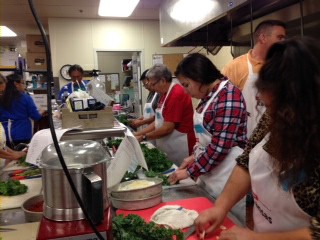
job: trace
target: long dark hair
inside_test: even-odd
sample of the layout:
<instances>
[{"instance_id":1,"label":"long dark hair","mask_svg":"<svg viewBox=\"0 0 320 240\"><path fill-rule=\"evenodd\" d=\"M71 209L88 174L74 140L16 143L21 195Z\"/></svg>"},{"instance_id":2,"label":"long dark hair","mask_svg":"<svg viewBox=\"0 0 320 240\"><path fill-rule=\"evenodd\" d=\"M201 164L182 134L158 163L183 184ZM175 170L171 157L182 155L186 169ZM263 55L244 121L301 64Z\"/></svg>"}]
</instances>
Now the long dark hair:
<instances>
[{"instance_id":1,"label":"long dark hair","mask_svg":"<svg viewBox=\"0 0 320 240\"><path fill-rule=\"evenodd\" d=\"M7 81L6 86L4 93L1 98L0 101L1 106L5 108L6 109L10 109L12 106L14 100L19 98L23 95L17 89L14 83L20 83L22 80L22 76L17 74L11 74L6 77Z\"/></svg>"},{"instance_id":2,"label":"long dark hair","mask_svg":"<svg viewBox=\"0 0 320 240\"><path fill-rule=\"evenodd\" d=\"M267 59L265 64L261 70L256 85L259 91L267 93L272 96L272 100L270 110L272 121L270 128L270 138L268 144L269 150L275 161L275 166L278 171L279 177L279 183L287 182L290 189L301 180L301 176L308 177L320 163L320 126L319 122L320 116L320 48L318 42L312 39L299 37L274 44L270 49L267 55Z\"/></svg>"},{"instance_id":3,"label":"long dark hair","mask_svg":"<svg viewBox=\"0 0 320 240\"><path fill-rule=\"evenodd\" d=\"M185 57L178 65L175 72L175 77L182 76L192 79L192 80L201 84L200 86L205 85L209 85L214 82L214 81L223 77L223 76L213 63L206 57L202 54L198 53L194 53Z\"/></svg>"}]
</instances>

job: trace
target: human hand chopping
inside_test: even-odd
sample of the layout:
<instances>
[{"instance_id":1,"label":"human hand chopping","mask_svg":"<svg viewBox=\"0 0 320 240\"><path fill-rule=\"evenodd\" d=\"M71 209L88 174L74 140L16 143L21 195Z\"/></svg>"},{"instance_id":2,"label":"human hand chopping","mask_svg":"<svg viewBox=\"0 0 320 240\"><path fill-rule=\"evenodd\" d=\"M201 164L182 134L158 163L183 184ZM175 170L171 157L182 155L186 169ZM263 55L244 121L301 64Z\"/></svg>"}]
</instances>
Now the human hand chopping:
<instances>
[{"instance_id":1,"label":"human hand chopping","mask_svg":"<svg viewBox=\"0 0 320 240\"><path fill-rule=\"evenodd\" d=\"M226 230L221 232L219 240L250 240L255 239L253 235L255 233L247 228L244 228L236 226L235 226L228 230Z\"/></svg>"},{"instance_id":2,"label":"human hand chopping","mask_svg":"<svg viewBox=\"0 0 320 240\"><path fill-rule=\"evenodd\" d=\"M169 176L168 180L171 185L177 184L176 183L180 180L185 179L189 177L189 175L187 171L187 167L194 162L194 156L192 155L184 159L182 163L176 171Z\"/></svg>"},{"instance_id":3,"label":"human hand chopping","mask_svg":"<svg viewBox=\"0 0 320 240\"><path fill-rule=\"evenodd\" d=\"M199 239L202 240L204 239L206 235L210 233L219 228L221 224L226 216L227 213L222 209L216 207L212 207L200 213L198 217L196 218L194 223L196 227L196 232Z\"/></svg>"}]
</instances>

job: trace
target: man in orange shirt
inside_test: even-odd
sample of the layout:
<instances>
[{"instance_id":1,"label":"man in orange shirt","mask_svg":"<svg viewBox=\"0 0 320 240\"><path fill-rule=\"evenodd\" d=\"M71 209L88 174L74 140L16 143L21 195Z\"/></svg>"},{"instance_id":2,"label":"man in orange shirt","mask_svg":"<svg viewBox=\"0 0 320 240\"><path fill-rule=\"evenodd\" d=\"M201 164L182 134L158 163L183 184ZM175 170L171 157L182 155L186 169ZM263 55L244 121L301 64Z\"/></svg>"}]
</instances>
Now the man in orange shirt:
<instances>
[{"instance_id":1,"label":"man in orange shirt","mask_svg":"<svg viewBox=\"0 0 320 240\"><path fill-rule=\"evenodd\" d=\"M257 91L254 85L256 78L257 80L258 73L264 62L269 48L275 43L284 40L286 35L285 25L282 21L276 20L267 20L262 22L255 28L254 35L255 46L246 54L239 56L229 63L222 69L222 73L229 78L231 82L241 90L246 102L246 106L248 114L247 133L247 137L249 138L253 130L256 126L262 114L265 110L264 106L259 106L256 96L257 95ZM258 110L256 107L258 104Z\"/></svg>"}]
</instances>

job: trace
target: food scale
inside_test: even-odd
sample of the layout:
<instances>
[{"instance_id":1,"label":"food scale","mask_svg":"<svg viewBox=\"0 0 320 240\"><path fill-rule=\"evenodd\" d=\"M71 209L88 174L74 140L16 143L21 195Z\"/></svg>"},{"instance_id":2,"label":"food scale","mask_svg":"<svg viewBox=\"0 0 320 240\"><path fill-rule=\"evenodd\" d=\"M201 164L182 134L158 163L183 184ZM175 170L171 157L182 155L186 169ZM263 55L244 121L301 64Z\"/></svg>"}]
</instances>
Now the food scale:
<instances>
[{"instance_id":1,"label":"food scale","mask_svg":"<svg viewBox=\"0 0 320 240\"><path fill-rule=\"evenodd\" d=\"M99 239L95 233L86 219L70 221L58 221L52 220L43 216L40 222L39 230L38 231L37 240L46 240L50 239L61 240L80 240ZM61 141L66 140L83 138L81 139L92 139L99 140L106 138L106 137L123 136L127 128L114 128L112 129L99 129L95 130L97 134L93 135L92 129L90 132L86 130L70 133L72 134L67 134L61 138ZM100 223L96 225L97 231L101 234L104 239L112 239L112 214L111 205L108 200L107 205L103 213L103 219Z\"/></svg>"}]
</instances>

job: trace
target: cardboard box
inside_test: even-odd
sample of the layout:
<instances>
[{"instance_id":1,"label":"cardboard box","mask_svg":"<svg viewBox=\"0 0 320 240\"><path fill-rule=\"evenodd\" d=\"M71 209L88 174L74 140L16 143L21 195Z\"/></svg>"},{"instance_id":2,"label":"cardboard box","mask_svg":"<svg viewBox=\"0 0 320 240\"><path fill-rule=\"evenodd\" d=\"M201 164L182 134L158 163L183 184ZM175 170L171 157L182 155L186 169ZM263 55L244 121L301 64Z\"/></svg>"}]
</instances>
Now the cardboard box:
<instances>
[{"instance_id":1,"label":"cardboard box","mask_svg":"<svg viewBox=\"0 0 320 240\"><path fill-rule=\"evenodd\" d=\"M27 48L27 52L40 53L45 53L45 47L44 42L41 35L26 35ZM48 36L47 37L49 40Z\"/></svg>"},{"instance_id":2,"label":"cardboard box","mask_svg":"<svg viewBox=\"0 0 320 240\"><path fill-rule=\"evenodd\" d=\"M47 110L47 94L32 94L31 97L32 97L34 102L38 109L39 110Z\"/></svg>"},{"instance_id":3,"label":"cardboard box","mask_svg":"<svg viewBox=\"0 0 320 240\"><path fill-rule=\"evenodd\" d=\"M113 107L108 107L107 106L105 110L93 111L85 111L71 112L67 109L62 109L62 128L64 129L66 128L79 127L83 129L87 129L108 128L113 128L114 126L114 121L115 119L113 115L112 108Z\"/></svg>"},{"instance_id":4,"label":"cardboard box","mask_svg":"<svg viewBox=\"0 0 320 240\"><path fill-rule=\"evenodd\" d=\"M47 66L46 54L44 53L33 53L27 52L27 69L36 70L46 70Z\"/></svg>"}]
</instances>

